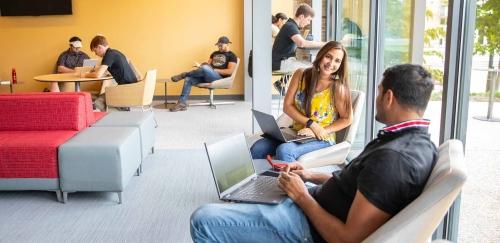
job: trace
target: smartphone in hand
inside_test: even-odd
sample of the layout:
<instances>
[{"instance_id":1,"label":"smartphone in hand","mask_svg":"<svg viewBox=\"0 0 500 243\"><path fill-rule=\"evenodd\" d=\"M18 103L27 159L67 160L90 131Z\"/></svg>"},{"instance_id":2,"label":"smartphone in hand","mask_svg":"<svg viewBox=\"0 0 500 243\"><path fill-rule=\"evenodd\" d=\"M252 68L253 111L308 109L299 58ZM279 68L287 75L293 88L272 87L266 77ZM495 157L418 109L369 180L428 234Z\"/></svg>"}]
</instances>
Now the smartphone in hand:
<instances>
[{"instance_id":1,"label":"smartphone in hand","mask_svg":"<svg viewBox=\"0 0 500 243\"><path fill-rule=\"evenodd\" d=\"M271 166L274 170L279 171L283 170L287 165L287 163L279 163L273 162L271 155L267 155L266 159Z\"/></svg>"}]
</instances>

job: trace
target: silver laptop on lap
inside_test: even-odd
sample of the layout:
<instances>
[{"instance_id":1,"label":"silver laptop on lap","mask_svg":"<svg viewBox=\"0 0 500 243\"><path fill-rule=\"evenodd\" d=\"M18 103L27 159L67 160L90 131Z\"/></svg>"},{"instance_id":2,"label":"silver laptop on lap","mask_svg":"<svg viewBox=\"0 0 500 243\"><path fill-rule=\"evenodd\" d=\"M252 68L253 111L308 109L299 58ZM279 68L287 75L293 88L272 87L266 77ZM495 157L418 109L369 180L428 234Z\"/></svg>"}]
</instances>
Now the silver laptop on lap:
<instances>
[{"instance_id":1,"label":"silver laptop on lap","mask_svg":"<svg viewBox=\"0 0 500 243\"><path fill-rule=\"evenodd\" d=\"M244 134L239 134L210 144L205 143L205 147L218 194L220 200L236 202L257 203L278 204L286 198L286 194L277 186L278 181L275 173L264 173L260 175L256 174L250 153L248 149Z\"/></svg>"},{"instance_id":2,"label":"silver laptop on lap","mask_svg":"<svg viewBox=\"0 0 500 243\"><path fill-rule=\"evenodd\" d=\"M309 136L298 135L296 131L290 128L286 127L279 127L276 121L272 115L252 109L253 114L257 121L264 134L264 136L268 136L282 142L289 142L298 141L303 142L313 140L317 138Z\"/></svg>"}]
</instances>

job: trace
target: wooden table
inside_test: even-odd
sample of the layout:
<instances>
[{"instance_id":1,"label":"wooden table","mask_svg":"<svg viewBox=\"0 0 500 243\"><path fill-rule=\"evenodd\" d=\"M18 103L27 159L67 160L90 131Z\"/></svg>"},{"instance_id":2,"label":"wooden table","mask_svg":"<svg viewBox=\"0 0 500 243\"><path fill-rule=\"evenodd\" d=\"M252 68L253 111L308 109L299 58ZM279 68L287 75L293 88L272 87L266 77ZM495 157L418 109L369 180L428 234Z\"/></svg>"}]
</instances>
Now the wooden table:
<instances>
[{"instance_id":1,"label":"wooden table","mask_svg":"<svg viewBox=\"0 0 500 243\"><path fill-rule=\"evenodd\" d=\"M42 75L34 77L33 79L38 81L41 82L75 82L75 90L76 92L80 92L80 82L102 81L111 79L114 77L110 76L107 76L99 78L82 78L78 75L80 74L72 73L64 73L60 74L54 74Z\"/></svg>"}]
</instances>

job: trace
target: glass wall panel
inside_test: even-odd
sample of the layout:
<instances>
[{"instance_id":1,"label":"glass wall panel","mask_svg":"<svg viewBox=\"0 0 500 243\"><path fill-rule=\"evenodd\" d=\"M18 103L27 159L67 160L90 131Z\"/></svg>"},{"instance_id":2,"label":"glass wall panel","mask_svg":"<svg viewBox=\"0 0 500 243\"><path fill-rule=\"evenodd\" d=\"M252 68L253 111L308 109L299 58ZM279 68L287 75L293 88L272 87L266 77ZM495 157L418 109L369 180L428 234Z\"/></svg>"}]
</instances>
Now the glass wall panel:
<instances>
[{"instance_id":1,"label":"glass wall panel","mask_svg":"<svg viewBox=\"0 0 500 243\"><path fill-rule=\"evenodd\" d=\"M500 173L500 74L500 33L498 29L498 22L500 15L498 8L499 1L481 0L477 2L474 51L471 68L471 76L465 78L463 86L469 86L468 116L458 122L467 124L466 133L465 159L468 179L462 189L458 230L458 242L500 242L500 195L499 177Z\"/></svg>"},{"instance_id":2,"label":"glass wall panel","mask_svg":"<svg viewBox=\"0 0 500 243\"><path fill-rule=\"evenodd\" d=\"M420 2L409 0L387 0L384 7L385 13L382 20L383 24L382 45L383 66L382 74L385 69L398 64L411 63L423 65L433 76L436 81L433 93L425 114L424 118L431 120L431 125L429 129L432 141L437 145L439 144L439 137L441 113L441 99L443 79L446 28L447 8L447 0L427 0L424 4ZM375 132L385 125L375 122ZM426 23L423 25L419 23Z\"/></svg>"},{"instance_id":3,"label":"glass wall panel","mask_svg":"<svg viewBox=\"0 0 500 243\"><path fill-rule=\"evenodd\" d=\"M357 90L366 92L368 76L368 54L369 14L370 0L347 0L342 2L342 22L340 23L341 31L341 40L348 52L349 62L350 85L352 90ZM364 107L359 124L358 129L350 157L357 155L363 149L365 142L365 111L366 107Z\"/></svg>"}]
</instances>

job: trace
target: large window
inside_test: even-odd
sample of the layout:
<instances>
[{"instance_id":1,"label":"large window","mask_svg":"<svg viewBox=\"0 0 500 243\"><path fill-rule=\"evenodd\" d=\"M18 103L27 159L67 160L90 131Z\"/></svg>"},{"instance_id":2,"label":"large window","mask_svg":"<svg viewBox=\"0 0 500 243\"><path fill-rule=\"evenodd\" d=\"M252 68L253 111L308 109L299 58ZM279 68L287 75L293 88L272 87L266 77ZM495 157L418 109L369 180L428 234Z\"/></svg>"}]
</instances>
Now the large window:
<instances>
[{"instance_id":1,"label":"large window","mask_svg":"<svg viewBox=\"0 0 500 243\"><path fill-rule=\"evenodd\" d=\"M348 51L350 83L351 89L361 91L366 93L368 76L367 72L368 62L369 15L370 0L350 0L342 2L342 11L340 26L340 39ZM363 149L365 142L365 135L366 113L364 108L361 117L350 157L357 155Z\"/></svg>"}]
</instances>

